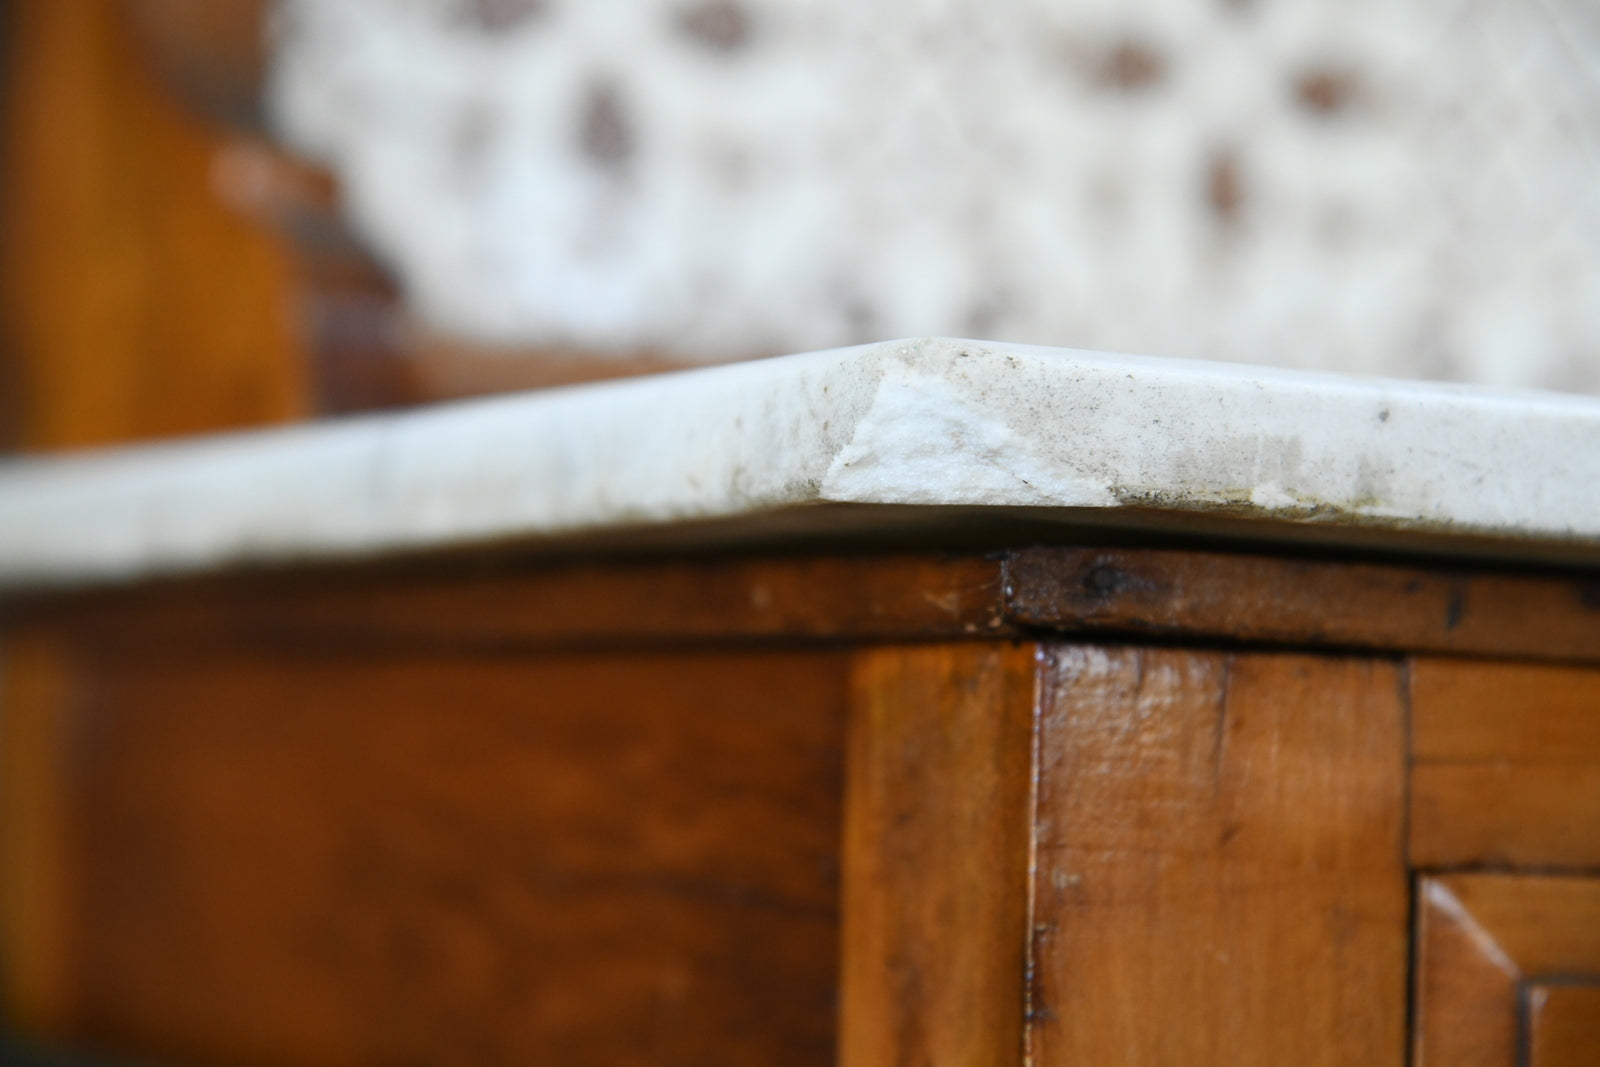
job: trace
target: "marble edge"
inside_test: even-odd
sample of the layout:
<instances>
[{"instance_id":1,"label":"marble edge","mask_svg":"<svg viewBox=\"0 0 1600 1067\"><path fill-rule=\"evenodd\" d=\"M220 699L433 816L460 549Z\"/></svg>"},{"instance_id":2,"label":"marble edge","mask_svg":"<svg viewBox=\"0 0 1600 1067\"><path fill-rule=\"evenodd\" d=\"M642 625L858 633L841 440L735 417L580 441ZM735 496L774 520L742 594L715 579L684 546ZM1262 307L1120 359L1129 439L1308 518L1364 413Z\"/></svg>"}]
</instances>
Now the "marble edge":
<instances>
[{"instance_id":1,"label":"marble edge","mask_svg":"<svg viewBox=\"0 0 1600 1067\"><path fill-rule=\"evenodd\" d=\"M821 504L1057 510L1064 515L1132 513L1224 517L1322 529L1486 538L1527 546L1530 558L1562 544L1569 558L1600 558L1600 400L947 339L931 337L446 405L425 410L0 464L0 590L109 582L264 564L360 557L510 540L570 539L603 532L758 517Z\"/></svg>"}]
</instances>

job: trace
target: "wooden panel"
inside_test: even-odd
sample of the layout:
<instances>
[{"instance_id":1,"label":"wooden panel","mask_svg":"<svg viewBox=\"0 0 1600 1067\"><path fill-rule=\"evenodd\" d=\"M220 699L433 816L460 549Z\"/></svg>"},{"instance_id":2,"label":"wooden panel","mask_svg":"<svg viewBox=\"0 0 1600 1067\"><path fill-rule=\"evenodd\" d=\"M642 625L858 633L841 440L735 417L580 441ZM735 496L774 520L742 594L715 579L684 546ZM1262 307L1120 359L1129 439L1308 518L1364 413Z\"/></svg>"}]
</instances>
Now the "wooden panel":
<instances>
[{"instance_id":1,"label":"wooden panel","mask_svg":"<svg viewBox=\"0 0 1600 1067\"><path fill-rule=\"evenodd\" d=\"M494 1063L825 1064L833 1057L838 957L838 855L847 664L841 653L703 653L530 656L303 654L107 659L96 702L82 721L86 856L74 1033L108 1049L158 1060L249 1064Z\"/></svg>"},{"instance_id":2,"label":"wooden panel","mask_svg":"<svg viewBox=\"0 0 1600 1067\"><path fill-rule=\"evenodd\" d=\"M137 640L157 618L163 633L184 633L185 640L382 639L457 643L567 644L603 637L637 641L712 636L915 637L1013 635L1060 627L1084 633L1122 634L1134 630L1270 645L1345 647L1359 643L1395 649L1431 648L1427 626L1405 624L1420 593L1448 580L1438 572L1406 567L1360 567L1383 580L1350 587L1350 598L1369 609L1367 637L1358 637L1354 619L1319 630L1315 612L1343 610L1333 590L1352 577L1347 564L1150 550L1029 550L1013 553L850 554L617 561L604 565L532 560L509 547L498 551L174 583L128 593L36 598L28 611L122 628L118 640ZM1499 588L1506 606L1498 632L1507 651L1523 647L1525 626L1543 626L1553 613L1581 639L1585 623L1570 608L1585 593L1575 580L1524 577L1483 579ZM1293 589L1308 585L1326 591L1327 603L1309 599L1295 625L1280 624L1286 608L1262 592L1252 575L1278 575ZM1108 609L1071 612L1058 590L1090 580L1108 588ZM1162 586L1152 573L1208 574L1198 593L1185 580ZM1549 644L1540 653L1581 657L1578 645ZM1463 579L1465 603L1477 603L1478 579ZM1084 569L1084 560L1106 560L1110 570ZM1485 651L1494 651L1486 628L1478 633ZM1237 597L1215 583L1238 581ZM15 617L26 609L14 602L6 610ZM1222 571L1210 569L1217 558L1229 561ZM1143 600L1129 608L1125 595Z\"/></svg>"},{"instance_id":3,"label":"wooden panel","mask_svg":"<svg viewBox=\"0 0 1600 1067\"><path fill-rule=\"evenodd\" d=\"M1142 628L1177 635L1277 644L1357 644L1353 629L1314 630L1309 604L1304 629L1274 623L1281 610L1251 582L1251 567L1270 574L1289 566L1296 583L1333 589L1349 576L1343 564L1144 550L1028 550L1012 553L792 556L615 562L602 566L569 562L519 562L514 549L462 559L445 556L404 562L176 583L159 588L43 601L111 625L131 618L135 636L158 611L164 626L186 626L203 635L273 639L289 632L430 640L543 642L580 640L599 635L633 638L722 634L904 637L1028 633L1044 626L1114 634ZM1427 635L1399 625L1420 588L1445 580L1433 572L1409 568L1359 568L1382 575L1387 592L1352 590L1371 610L1370 644L1401 649L1429 647ZM1113 590L1111 608L1072 615L1048 614L1053 589L1083 582L1084 559L1110 559L1131 568L1134 578L1089 569ZM1504 615L1506 644L1521 645L1520 626L1579 590L1572 581L1535 578L1494 579L1517 593L1529 613ZM1141 586L1153 571L1168 567L1206 572L1216 558L1229 560L1227 579L1240 581L1237 598L1209 585L1197 595L1186 584ZM1133 582L1147 602L1135 615L1122 614L1119 582Z\"/></svg>"},{"instance_id":4,"label":"wooden panel","mask_svg":"<svg viewBox=\"0 0 1600 1067\"><path fill-rule=\"evenodd\" d=\"M1014 553L1007 562L1008 617L1017 624L1063 630L1217 637L1263 643L1511 655L1536 659L1600 660L1600 586L1593 578L1479 574L1408 567L1200 552L1128 549L1043 549Z\"/></svg>"},{"instance_id":5,"label":"wooden panel","mask_svg":"<svg viewBox=\"0 0 1600 1067\"><path fill-rule=\"evenodd\" d=\"M993 557L924 555L704 559L595 564L520 564L507 560L409 570L392 566L354 575L356 568L208 582L36 602L30 614L37 618L68 619L126 645L147 644L157 648L208 642L304 643L398 641L421 644L570 647L593 643L686 641L709 637L880 637L990 636L1006 632L1000 618L1000 564Z\"/></svg>"},{"instance_id":6,"label":"wooden panel","mask_svg":"<svg viewBox=\"0 0 1600 1067\"><path fill-rule=\"evenodd\" d=\"M1600 758L1600 670L1539 665L1430 658L1419 658L1412 663L1413 746L1416 759L1432 762L1471 761L1500 758L1517 762L1559 762Z\"/></svg>"},{"instance_id":7,"label":"wooden panel","mask_svg":"<svg viewBox=\"0 0 1600 1067\"><path fill-rule=\"evenodd\" d=\"M980 645L882 649L862 654L855 676L845 820L840 1059L844 1067L875 1067L882 1064L989 1065L1022 1064L1031 812L1031 762L1035 672L1032 646Z\"/></svg>"},{"instance_id":8,"label":"wooden panel","mask_svg":"<svg viewBox=\"0 0 1600 1067\"><path fill-rule=\"evenodd\" d=\"M69 799L64 770L70 720L78 696L75 667L68 645L47 632L10 632L0 647L0 872L0 962L3 966L3 998L7 1021L41 1035L60 1031L68 1011L72 919L69 899L73 860L68 843Z\"/></svg>"},{"instance_id":9,"label":"wooden panel","mask_svg":"<svg viewBox=\"0 0 1600 1067\"><path fill-rule=\"evenodd\" d=\"M0 330L16 382L21 444L32 448L56 448L283 421L305 412L307 390L293 323L292 269L287 252L263 230L221 204L215 183L227 170L216 165L226 146L220 136L183 114L156 82L113 0L20 0L10 5L12 39L6 81L4 198L0 205Z\"/></svg>"},{"instance_id":10,"label":"wooden panel","mask_svg":"<svg viewBox=\"0 0 1600 1067\"><path fill-rule=\"evenodd\" d=\"M1600 972L1600 878L1498 874L1443 875L1425 880L1447 892L1480 932L1527 977L1578 976Z\"/></svg>"},{"instance_id":11,"label":"wooden panel","mask_svg":"<svg viewBox=\"0 0 1600 1067\"><path fill-rule=\"evenodd\" d=\"M1403 735L1399 671L1390 663L1338 658L1063 646L1055 652L1041 715L1032 1040L1035 1063L1397 1065L1404 1062L1409 895L1402 847Z\"/></svg>"},{"instance_id":12,"label":"wooden panel","mask_svg":"<svg viewBox=\"0 0 1600 1067\"><path fill-rule=\"evenodd\" d=\"M1417 1012L1414 1039L1414 1067L1512 1067L1517 1061L1519 1038L1517 1003L1520 974L1516 966L1481 930L1448 888L1437 879L1423 879L1418 889L1417 950Z\"/></svg>"},{"instance_id":13,"label":"wooden panel","mask_svg":"<svg viewBox=\"0 0 1600 1067\"><path fill-rule=\"evenodd\" d=\"M1600 986L1536 985L1528 992L1529 1028L1529 1048L1528 1067L1593 1067L1600 1062Z\"/></svg>"},{"instance_id":14,"label":"wooden panel","mask_svg":"<svg viewBox=\"0 0 1600 1067\"><path fill-rule=\"evenodd\" d=\"M1413 772L1410 856L1418 866L1532 866L1554 868L1600 867L1600 670L1421 658L1412 665Z\"/></svg>"},{"instance_id":15,"label":"wooden panel","mask_svg":"<svg viewBox=\"0 0 1600 1067\"><path fill-rule=\"evenodd\" d=\"M1531 1060L1525 1031L1538 1031L1539 1025L1524 1026L1520 1016L1527 988L1550 984L1548 980L1600 982L1600 878L1499 875L1455 875L1423 878L1418 889L1415 1058L1416 1067L1511 1067ZM1550 1056L1573 1047L1555 1031L1565 1027L1562 1005L1557 1006L1544 1044Z\"/></svg>"},{"instance_id":16,"label":"wooden panel","mask_svg":"<svg viewBox=\"0 0 1600 1067\"><path fill-rule=\"evenodd\" d=\"M1561 869L1590 869L1600 863L1600 765L1592 767L1489 764L1472 766L1418 765L1413 775L1410 857L1420 868L1489 867L1531 867Z\"/></svg>"}]
</instances>

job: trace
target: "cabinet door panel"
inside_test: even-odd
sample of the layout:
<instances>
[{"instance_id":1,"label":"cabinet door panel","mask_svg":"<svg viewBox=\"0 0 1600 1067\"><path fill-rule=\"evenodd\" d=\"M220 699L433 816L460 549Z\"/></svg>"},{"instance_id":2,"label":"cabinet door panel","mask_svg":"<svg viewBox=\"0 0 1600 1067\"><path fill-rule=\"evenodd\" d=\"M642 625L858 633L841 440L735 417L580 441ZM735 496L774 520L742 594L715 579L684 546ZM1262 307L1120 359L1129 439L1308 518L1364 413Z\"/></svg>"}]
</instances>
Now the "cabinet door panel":
<instances>
[{"instance_id":1,"label":"cabinet door panel","mask_svg":"<svg viewBox=\"0 0 1600 1067\"><path fill-rule=\"evenodd\" d=\"M67 717L71 832L80 845L70 898L73 941L55 1035L151 1061L326 1065L376 1063L829 1063L833 1057L838 957L838 852L848 657L842 652L687 651L536 654L457 651L332 650L307 647L102 658Z\"/></svg>"},{"instance_id":2,"label":"cabinet door panel","mask_svg":"<svg viewBox=\"0 0 1600 1067\"><path fill-rule=\"evenodd\" d=\"M1600 999L1592 986L1600 981L1600 878L1475 874L1426 877L1419 882L1415 1060L1418 1067L1510 1067L1600 1063Z\"/></svg>"},{"instance_id":3,"label":"cabinet door panel","mask_svg":"<svg viewBox=\"0 0 1600 1067\"><path fill-rule=\"evenodd\" d=\"M1529 1067L1593 1067L1600 1062L1600 985L1534 985L1527 998L1529 1018Z\"/></svg>"}]
</instances>

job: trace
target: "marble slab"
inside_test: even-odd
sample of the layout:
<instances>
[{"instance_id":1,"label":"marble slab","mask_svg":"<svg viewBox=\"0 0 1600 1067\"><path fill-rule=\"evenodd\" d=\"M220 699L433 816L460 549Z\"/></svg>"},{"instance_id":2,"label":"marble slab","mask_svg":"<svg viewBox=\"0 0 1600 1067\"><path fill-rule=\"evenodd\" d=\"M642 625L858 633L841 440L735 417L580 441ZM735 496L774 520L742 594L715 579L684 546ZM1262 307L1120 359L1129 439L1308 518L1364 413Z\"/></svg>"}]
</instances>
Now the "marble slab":
<instances>
[{"instance_id":1,"label":"marble slab","mask_svg":"<svg viewBox=\"0 0 1600 1067\"><path fill-rule=\"evenodd\" d=\"M1600 400L941 339L917 339L441 406L423 411L0 464L0 589L97 583L292 561L316 561L510 541L563 546L678 529L681 544L739 534L911 529L936 541L945 521L1027 519L1033 540L1040 523L1238 535L1448 552L1454 547L1509 558L1600 564Z\"/></svg>"}]
</instances>

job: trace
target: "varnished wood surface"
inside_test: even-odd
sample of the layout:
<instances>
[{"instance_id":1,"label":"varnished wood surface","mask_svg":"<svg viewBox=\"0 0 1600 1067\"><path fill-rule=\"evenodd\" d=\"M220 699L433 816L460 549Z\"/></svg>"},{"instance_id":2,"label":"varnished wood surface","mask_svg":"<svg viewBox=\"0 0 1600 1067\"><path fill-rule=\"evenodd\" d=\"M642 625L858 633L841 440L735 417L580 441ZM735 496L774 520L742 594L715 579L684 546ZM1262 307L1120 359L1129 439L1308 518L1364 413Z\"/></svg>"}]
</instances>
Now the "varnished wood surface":
<instances>
[{"instance_id":1,"label":"varnished wood surface","mask_svg":"<svg viewBox=\"0 0 1600 1067\"><path fill-rule=\"evenodd\" d=\"M1600 1062L1600 984L1551 984L1534 986L1527 994L1529 1041L1528 1067L1593 1067Z\"/></svg>"},{"instance_id":2,"label":"varnished wood surface","mask_svg":"<svg viewBox=\"0 0 1600 1067\"><path fill-rule=\"evenodd\" d=\"M1600 761L1600 669L1424 657L1414 660L1410 668L1413 712L1413 745L1416 759L1430 761L1475 761L1499 759L1521 762Z\"/></svg>"},{"instance_id":3,"label":"varnished wood surface","mask_svg":"<svg viewBox=\"0 0 1600 1067\"><path fill-rule=\"evenodd\" d=\"M1413 768L1410 849L1412 863L1425 868L1490 866L1583 869L1600 869L1600 670L1508 663L1421 658L1411 666Z\"/></svg>"},{"instance_id":4,"label":"varnished wood surface","mask_svg":"<svg viewBox=\"0 0 1600 1067\"><path fill-rule=\"evenodd\" d=\"M1323 657L1060 646L1049 667L1040 723L1031 1056L1040 1067L1074 1064L1397 1065L1404 1063L1409 898L1402 843L1403 737L1399 673L1390 663Z\"/></svg>"},{"instance_id":5,"label":"varnished wood surface","mask_svg":"<svg viewBox=\"0 0 1600 1067\"><path fill-rule=\"evenodd\" d=\"M231 642L278 644L344 643L516 647L571 647L625 643L685 643L710 639L885 638L991 636L1010 632L1000 615L999 561L991 557L926 554L761 557L560 563L495 562L412 570L377 567L196 582L66 598L43 597L11 608L14 616L51 620L128 646Z\"/></svg>"},{"instance_id":6,"label":"varnished wood surface","mask_svg":"<svg viewBox=\"0 0 1600 1067\"><path fill-rule=\"evenodd\" d=\"M500 550L302 570L287 568L84 594L39 594L3 606L12 619L41 618L118 631L119 639L135 640L153 628L191 640L363 640L544 645L610 640L817 637L997 637L1061 632L1117 638L1139 633L1244 646L1428 651L1440 643L1428 591L1450 586L1458 606L1497 604L1494 625L1483 623L1457 642L1473 654L1600 662L1600 613L1586 605L1595 592L1582 576L1469 575L1418 567L1302 560L1164 549L1050 549L762 554L753 550L716 556L565 560ZM1529 633L1565 632L1534 650Z\"/></svg>"},{"instance_id":7,"label":"varnished wood surface","mask_svg":"<svg viewBox=\"0 0 1600 1067\"><path fill-rule=\"evenodd\" d=\"M1542 660L1600 660L1600 580L1590 576L1546 577L1197 551L1087 548L1040 548L1012 553L1006 567L1007 617L1016 624L1068 631L1171 636L1202 636L1271 644L1507 655Z\"/></svg>"},{"instance_id":8,"label":"varnished wood surface","mask_svg":"<svg viewBox=\"0 0 1600 1067\"><path fill-rule=\"evenodd\" d=\"M72 721L85 683L70 644L51 632L12 631L0 645L0 873L0 976L5 1020L42 1034L56 1031L64 1024L70 992L69 961L73 951L72 932L77 917L70 897L75 873L70 828L73 788L65 774L68 751L72 743Z\"/></svg>"},{"instance_id":9,"label":"varnished wood surface","mask_svg":"<svg viewBox=\"0 0 1600 1067\"><path fill-rule=\"evenodd\" d=\"M1036 673L1033 645L985 644L885 648L861 653L854 673L844 830L841 1013L839 1063L845 1067L914 1064L936 1067L1021 1065L1024 1054L1025 970L1032 805L1032 731Z\"/></svg>"},{"instance_id":10,"label":"varnished wood surface","mask_svg":"<svg viewBox=\"0 0 1600 1067\"><path fill-rule=\"evenodd\" d=\"M1418 887L1415 1049L1415 1067L1515 1067L1533 1062L1528 1036L1543 1027L1545 1056L1565 1055L1573 1047L1568 1021L1562 1004L1541 1024L1527 1025L1521 1017L1529 991L1545 985L1600 982L1600 878L1479 874L1424 877Z\"/></svg>"},{"instance_id":11,"label":"varnished wood surface","mask_svg":"<svg viewBox=\"0 0 1600 1067\"><path fill-rule=\"evenodd\" d=\"M79 727L85 739L71 769L82 792L85 863L67 1036L156 1061L246 1064L822 1064L833 1058L837 983L839 803L848 664L841 654L728 652L538 656L180 653L105 661Z\"/></svg>"},{"instance_id":12,"label":"varnished wood surface","mask_svg":"<svg viewBox=\"0 0 1600 1067\"><path fill-rule=\"evenodd\" d=\"M17 950L40 1018L121 1051L266 1063L355 1063L421 1048L420 1062L821 1062L905 1062L1396 1063L1404 1048L1407 887L1403 784L1408 743L1419 770L1480 762L1559 784L1595 741L1592 668L1433 657L1398 660L1244 647L1291 640L1249 627L1275 609L1252 601L1236 636L1232 651L1058 644L1037 664L1028 643L1045 629L1017 615L1018 570L996 554L529 562L516 557L254 576L11 605L9 633L58 631L8 684L36 707L68 708L66 730L22 717L12 755L71 736L67 765L6 787L81 805L6 832L26 848L87 849L84 869L50 861L70 881L11 898L7 938L37 913L80 937ZM1492 1029L1543 972L1488 984L1450 937L1481 955L1481 935L1430 908L1431 954L1429 996L1464 982L1471 1025ZM1545 810L1482 786L1476 808L1530 820L1507 839L1543 849L1595 811L1564 793ZM1429 822L1424 775L1413 790L1411 856L1429 833L1478 833L1449 811ZM1497 905L1486 897L1457 909L1488 925ZM1534 861L1482 849L1462 863ZM1495 579L1549 592L1559 579ZM1173 552L1125 553L1164 566Z\"/></svg>"},{"instance_id":13,"label":"varnished wood surface","mask_svg":"<svg viewBox=\"0 0 1600 1067\"><path fill-rule=\"evenodd\" d=\"M291 265L287 251L262 228L224 206L215 189L225 138L184 113L159 85L115 0L17 0L9 5L10 36L5 83L3 197L0 201L0 329L9 366L17 443L30 448L60 448L280 422L305 413L308 393L293 321Z\"/></svg>"},{"instance_id":14,"label":"varnished wood surface","mask_svg":"<svg viewBox=\"0 0 1600 1067\"><path fill-rule=\"evenodd\" d=\"M1417 1009L1413 1035L1415 1067L1515 1067L1518 1061L1519 1037L1517 1005L1521 975L1517 966L1481 928L1447 885L1431 878L1423 878L1417 887L1416 970L1415 978Z\"/></svg>"}]
</instances>

